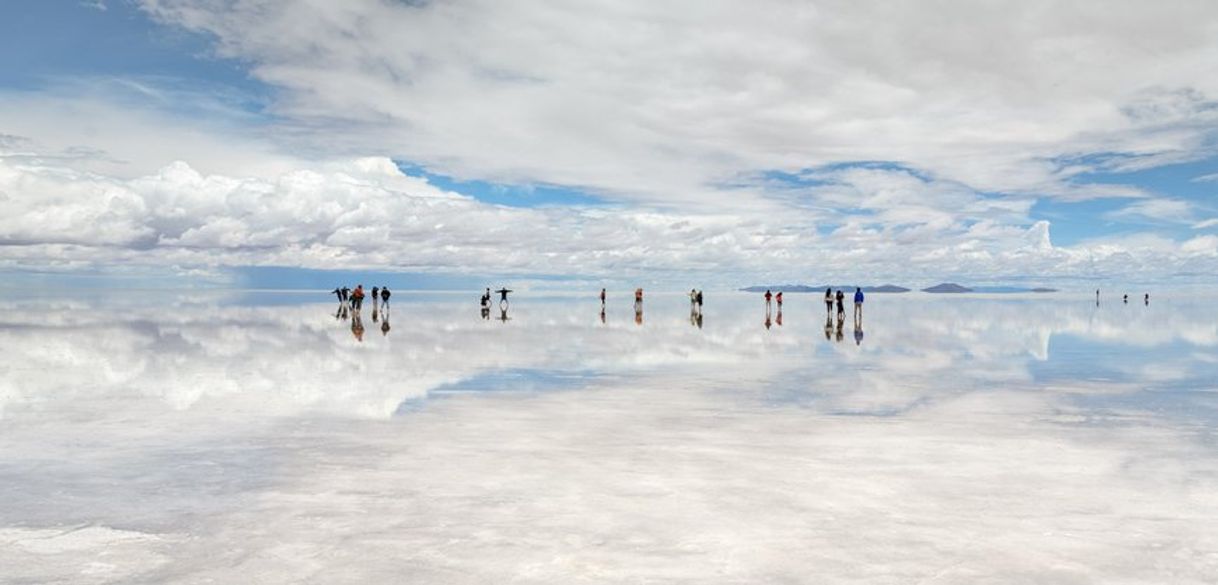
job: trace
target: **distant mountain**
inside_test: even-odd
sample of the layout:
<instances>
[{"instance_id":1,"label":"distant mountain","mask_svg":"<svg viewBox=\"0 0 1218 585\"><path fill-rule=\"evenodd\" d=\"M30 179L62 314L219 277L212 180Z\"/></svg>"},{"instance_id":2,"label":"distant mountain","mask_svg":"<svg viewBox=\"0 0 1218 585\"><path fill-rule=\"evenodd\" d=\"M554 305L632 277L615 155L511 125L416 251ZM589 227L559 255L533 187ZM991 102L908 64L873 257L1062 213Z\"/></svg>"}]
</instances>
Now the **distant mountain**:
<instances>
[{"instance_id":1,"label":"distant mountain","mask_svg":"<svg viewBox=\"0 0 1218 585\"><path fill-rule=\"evenodd\" d=\"M942 283L928 288L922 289L923 292L932 293L964 293L973 292L972 289L953 283Z\"/></svg>"},{"instance_id":2,"label":"distant mountain","mask_svg":"<svg viewBox=\"0 0 1218 585\"><path fill-rule=\"evenodd\" d=\"M863 291L867 293L901 293L908 292L912 289L890 284L885 284L885 285L865 287L862 287Z\"/></svg>"},{"instance_id":3,"label":"distant mountain","mask_svg":"<svg viewBox=\"0 0 1218 585\"><path fill-rule=\"evenodd\" d=\"M1058 292L1058 289L1037 287L1039 288L1034 288L1030 290L1030 292L1037 293L1045 293Z\"/></svg>"}]
</instances>

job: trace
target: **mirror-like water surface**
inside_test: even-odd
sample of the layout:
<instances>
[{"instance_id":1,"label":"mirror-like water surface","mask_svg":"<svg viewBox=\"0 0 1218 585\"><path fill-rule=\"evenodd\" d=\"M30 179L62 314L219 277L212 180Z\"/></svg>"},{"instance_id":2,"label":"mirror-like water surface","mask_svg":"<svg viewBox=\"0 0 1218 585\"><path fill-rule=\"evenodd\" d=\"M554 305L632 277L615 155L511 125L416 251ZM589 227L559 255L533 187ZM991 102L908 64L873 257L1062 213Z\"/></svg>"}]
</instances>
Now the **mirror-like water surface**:
<instances>
[{"instance_id":1,"label":"mirror-like water surface","mask_svg":"<svg viewBox=\"0 0 1218 585\"><path fill-rule=\"evenodd\" d=\"M819 295L788 295L781 314L766 311L759 295L709 294L700 316L682 295L649 295L639 316L626 298L611 297L604 315L593 297L515 298L507 313L479 314L476 296L400 293L387 311L366 304L357 321L321 296L295 293L110 293L94 298L9 299L0 303L0 582L135 582L687 583L845 582L872 583L1210 583L1218 581L1218 298L1195 297L1097 305L1085 296L869 295L862 325L828 323Z\"/></svg>"}]
</instances>

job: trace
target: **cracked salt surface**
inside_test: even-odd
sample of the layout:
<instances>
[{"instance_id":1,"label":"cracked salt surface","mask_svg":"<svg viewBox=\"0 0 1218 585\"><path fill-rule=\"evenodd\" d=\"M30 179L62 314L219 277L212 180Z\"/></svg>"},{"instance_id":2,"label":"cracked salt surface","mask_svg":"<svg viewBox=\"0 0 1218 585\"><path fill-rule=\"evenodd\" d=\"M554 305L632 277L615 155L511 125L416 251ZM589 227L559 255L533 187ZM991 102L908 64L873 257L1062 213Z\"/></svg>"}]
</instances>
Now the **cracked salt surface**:
<instances>
[{"instance_id":1,"label":"cracked salt surface","mask_svg":"<svg viewBox=\"0 0 1218 585\"><path fill-rule=\"evenodd\" d=\"M1068 297L872 295L863 339L825 333L819 298L790 295L781 326L764 327L764 308L754 295L709 297L701 329L688 319L688 304L674 296L649 298L641 327L624 303L599 320L599 304L577 299L519 300L509 321L482 320L462 297L395 295L388 335L365 307L363 342L330 303L275 304L206 295L0 303L0 579L0 583L402 582L421 583L1117 583L1213 583L1218 576L1218 447L1215 440L1218 330L1209 299L1163 299L1150 307L1100 306Z\"/></svg>"}]
</instances>

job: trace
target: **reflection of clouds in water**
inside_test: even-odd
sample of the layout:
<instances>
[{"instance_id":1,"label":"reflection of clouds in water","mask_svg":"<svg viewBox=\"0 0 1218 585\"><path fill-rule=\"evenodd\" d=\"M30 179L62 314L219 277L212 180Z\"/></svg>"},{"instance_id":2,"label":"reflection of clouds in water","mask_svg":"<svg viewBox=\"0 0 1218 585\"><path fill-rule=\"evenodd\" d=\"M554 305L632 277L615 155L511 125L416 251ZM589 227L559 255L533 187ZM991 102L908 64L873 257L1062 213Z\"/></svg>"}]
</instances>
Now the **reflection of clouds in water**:
<instances>
[{"instance_id":1,"label":"reflection of clouds in water","mask_svg":"<svg viewBox=\"0 0 1218 585\"><path fill-rule=\"evenodd\" d=\"M84 582L105 580L263 582L408 580L418 582L749 582L822 580L826 582L1159 582L1212 582L1218 575L1218 540L1210 528L1218 517L1218 463L1206 428L1127 401L1116 407L1078 400L1130 396L1180 371L1195 380L1215 374L1202 306L1160 310L1153 343L1137 340L1146 323L1082 304L907 298L870 304L862 345L825 341L817 302L801 308L794 294L784 308L784 328L765 331L753 299L715 298L702 330L690 325L685 307L656 298L639 328L628 306L601 325L597 306L518 303L508 324L480 320L476 306L438 302L401 303L393 308L393 332L357 343L329 306L217 307L203 301L160 312L136 306L119 312L6 310L1 331L0 380L11 390L0 440L0 540L0 563L20 580ZM451 394L391 420L401 403L441 388L511 385L515 375L523 388L582 387L580 392ZM81 534L48 531L67 524L89 527Z\"/></svg>"},{"instance_id":2,"label":"reflection of clouds in water","mask_svg":"<svg viewBox=\"0 0 1218 585\"><path fill-rule=\"evenodd\" d=\"M811 312L792 301L784 331L768 331L752 323L749 297L723 296L703 329L680 325L685 315L656 300L647 327L637 328L621 315L600 327L584 306L556 303L517 307L515 321L491 329L464 305L450 302L401 303L393 310L394 334L354 343L350 330L327 313L327 304L270 307L218 306L203 294L187 297L164 296L165 308L129 299L117 310L78 301L61 301L42 311L30 304L10 304L5 311L3 371L0 380L0 410L24 403L92 399L110 394L156 396L178 409L206 402L212 408L284 414L307 409L381 418L394 412L401 401L425 395L428 390L501 368L659 374L663 368L691 369L687 375L730 382L741 374L785 386L792 375L818 382L832 376L843 384L813 384L808 388L853 404L849 409L916 403L927 389L985 383L1028 383L1027 357L1048 361L1050 339L1057 334L1142 348L1173 343L1212 345L1215 323L1194 314L1203 304L1176 311L1156 308L1154 315L1140 306L1097 310L1087 303L963 298L894 298L894 302L873 302L868 313L871 330L861 345L821 344L816 302ZM1186 355L1112 366L1129 377L1149 380L1188 379ZM824 357L798 359L811 353Z\"/></svg>"}]
</instances>

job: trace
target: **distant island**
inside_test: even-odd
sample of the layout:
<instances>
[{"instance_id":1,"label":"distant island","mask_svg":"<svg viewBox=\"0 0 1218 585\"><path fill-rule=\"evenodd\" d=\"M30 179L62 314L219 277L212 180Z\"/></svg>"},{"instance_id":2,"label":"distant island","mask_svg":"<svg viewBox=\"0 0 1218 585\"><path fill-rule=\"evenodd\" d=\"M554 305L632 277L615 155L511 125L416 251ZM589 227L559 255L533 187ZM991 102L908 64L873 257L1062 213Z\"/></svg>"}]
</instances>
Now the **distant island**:
<instances>
[{"instance_id":1,"label":"distant island","mask_svg":"<svg viewBox=\"0 0 1218 585\"><path fill-rule=\"evenodd\" d=\"M922 289L923 292L932 293L964 293L973 292L973 289L969 288L953 283L942 283L928 288Z\"/></svg>"},{"instance_id":2,"label":"distant island","mask_svg":"<svg viewBox=\"0 0 1218 585\"><path fill-rule=\"evenodd\" d=\"M739 289L740 291L757 293L769 290L773 292L781 291L785 293L821 293L827 288L835 290L853 290L856 285L834 285L816 286L788 284L786 285L767 285L751 286ZM864 293L900 293L909 292L911 289L891 284L886 284L878 286L865 286L861 287Z\"/></svg>"}]
</instances>

